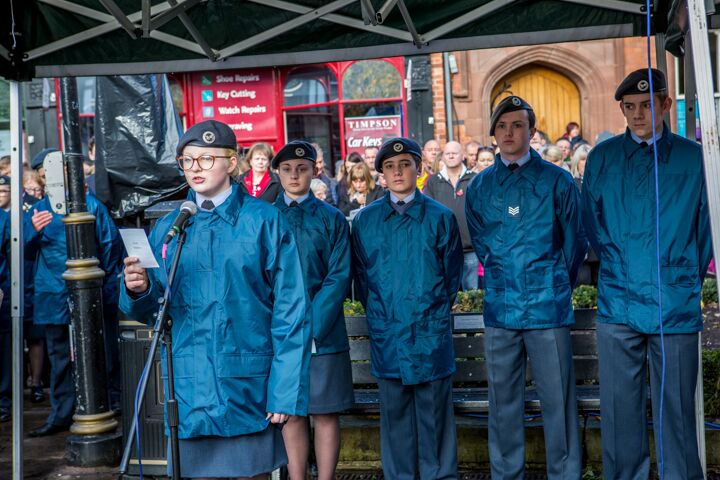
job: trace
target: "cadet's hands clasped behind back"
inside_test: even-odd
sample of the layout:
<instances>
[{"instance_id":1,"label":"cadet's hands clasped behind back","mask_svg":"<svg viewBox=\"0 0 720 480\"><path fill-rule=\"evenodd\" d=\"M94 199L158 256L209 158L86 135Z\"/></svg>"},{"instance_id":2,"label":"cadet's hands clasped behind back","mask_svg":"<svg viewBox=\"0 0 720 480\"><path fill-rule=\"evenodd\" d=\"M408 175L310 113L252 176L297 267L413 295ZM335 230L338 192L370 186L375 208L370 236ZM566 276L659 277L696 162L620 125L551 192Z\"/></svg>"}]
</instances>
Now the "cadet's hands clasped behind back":
<instances>
[{"instance_id":1,"label":"cadet's hands clasped behind back","mask_svg":"<svg viewBox=\"0 0 720 480\"><path fill-rule=\"evenodd\" d=\"M127 257L123 260L125 265L124 272L124 279L126 288L130 291L136 294L142 294L147 290L149 285L148 276L146 270L138 265L139 261L138 257Z\"/></svg>"}]
</instances>

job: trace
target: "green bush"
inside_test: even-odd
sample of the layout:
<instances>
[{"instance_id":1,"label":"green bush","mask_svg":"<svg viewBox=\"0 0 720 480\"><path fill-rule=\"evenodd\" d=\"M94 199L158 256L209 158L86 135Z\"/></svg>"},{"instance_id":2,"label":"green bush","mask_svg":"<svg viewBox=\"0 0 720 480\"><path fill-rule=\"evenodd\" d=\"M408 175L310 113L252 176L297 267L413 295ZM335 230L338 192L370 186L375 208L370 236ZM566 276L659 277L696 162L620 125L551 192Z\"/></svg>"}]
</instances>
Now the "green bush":
<instances>
[{"instance_id":1,"label":"green bush","mask_svg":"<svg viewBox=\"0 0 720 480\"><path fill-rule=\"evenodd\" d=\"M475 289L471 290L458 292L455 304L452 309L453 313L483 313L484 301L484 291L479 289Z\"/></svg>"},{"instance_id":2,"label":"green bush","mask_svg":"<svg viewBox=\"0 0 720 480\"><path fill-rule=\"evenodd\" d=\"M702 286L701 295L702 302L706 305L718 302L718 294L717 279L708 277L704 281Z\"/></svg>"},{"instance_id":3,"label":"green bush","mask_svg":"<svg viewBox=\"0 0 720 480\"><path fill-rule=\"evenodd\" d=\"M572 292L572 303L574 309L580 309L597 308L597 290L594 286L588 285L580 285Z\"/></svg>"},{"instance_id":4,"label":"green bush","mask_svg":"<svg viewBox=\"0 0 720 480\"><path fill-rule=\"evenodd\" d=\"M365 311L363 305L358 301L353 301L350 299L345 299L343 306L344 310L344 316L365 316Z\"/></svg>"},{"instance_id":5,"label":"green bush","mask_svg":"<svg viewBox=\"0 0 720 480\"><path fill-rule=\"evenodd\" d=\"M702 352L703 364L703 386L704 392L705 414L706 418L716 419L720 419L720 350L705 350Z\"/></svg>"}]
</instances>

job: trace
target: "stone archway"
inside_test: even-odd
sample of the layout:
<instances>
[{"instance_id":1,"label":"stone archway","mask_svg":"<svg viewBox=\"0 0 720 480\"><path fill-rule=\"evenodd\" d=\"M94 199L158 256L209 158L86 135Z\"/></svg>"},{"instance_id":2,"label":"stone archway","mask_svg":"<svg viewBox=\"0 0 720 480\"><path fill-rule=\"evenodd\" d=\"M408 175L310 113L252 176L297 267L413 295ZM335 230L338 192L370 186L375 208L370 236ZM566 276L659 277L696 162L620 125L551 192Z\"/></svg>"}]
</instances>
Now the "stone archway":
<instances>
[{"instance_id":1,"label":"stone archway","mask_svg":"<svg viewBox=\"0 0 720 480\"><path fill-rule=\"evenodd\" d=\"M491 107L490 103L493 89L500 80L515 71L531 64L543 66L559 72L566 76L575 83L580 93L580 107L581 115L580 122L583 128L583 134L588 141L593 141L596 134L602 130L592 119L606 119L612 99L606 99L597 96L603 91L603 74L590 60L574 51L554 45L550 46L539 45L522 48L508 57L500 58L487 68L488 73L480 89L481 117L484 121L483 130L487 130L489 126L489 119L491 115Z\"/></svg>"}]
</instances>

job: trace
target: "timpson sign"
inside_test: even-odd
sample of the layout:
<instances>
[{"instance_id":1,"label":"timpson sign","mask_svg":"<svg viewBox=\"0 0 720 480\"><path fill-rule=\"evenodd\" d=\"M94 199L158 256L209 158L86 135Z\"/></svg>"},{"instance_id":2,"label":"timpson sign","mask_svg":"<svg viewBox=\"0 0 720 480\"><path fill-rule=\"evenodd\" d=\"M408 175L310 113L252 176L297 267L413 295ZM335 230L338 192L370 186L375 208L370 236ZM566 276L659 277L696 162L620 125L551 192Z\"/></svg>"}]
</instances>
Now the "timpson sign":
<instances>
[{"instance_id":1,"label":"timpson sign","mask_svg":"<svg viewBox=\"0 0 720 480\"><path fill-rule=\"evenodd\" d=\"M345 133L346 153L356 152L362 154L367 147L380 147L385 139L395 137L401 136L402 132L402 124L400 115L391 115L387 116L355 117L345 117Z\"/></svg>"}]
</instances>

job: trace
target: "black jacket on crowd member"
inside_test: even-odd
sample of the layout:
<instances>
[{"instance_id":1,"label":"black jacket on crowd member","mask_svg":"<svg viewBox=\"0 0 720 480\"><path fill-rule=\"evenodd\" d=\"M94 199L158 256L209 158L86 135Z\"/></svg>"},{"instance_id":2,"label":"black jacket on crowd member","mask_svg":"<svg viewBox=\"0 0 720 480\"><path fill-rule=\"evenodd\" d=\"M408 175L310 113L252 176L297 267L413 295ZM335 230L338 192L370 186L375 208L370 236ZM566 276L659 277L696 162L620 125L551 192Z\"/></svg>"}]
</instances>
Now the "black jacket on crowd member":
<instances>
[{"instance_id":1,"label":"black jacket on crowd member","mask_svg":"<svg viewBox=\"0 0 720 480\"><path fill-rule=\"evenodd\" d=\"M346 217L350 215L350 211L360 208L362 206L355 200L350 200L347 188L341 191L338 187L338 203L337 207ZM380 198L384 195L384 190L377 184L374 189L370 191L366 194L366 201L365 205L368 205L372 202Z\"/></svg>"},{"instance_id":2,"label":"black jacket on crowd member","mask_svg":"<svg viewBox=\"0 0 720 480\"><path fill-rule=\"evenodd\" d=\"M278 176L274 172L270 171L270 181L264 190L257 198L265 201L269 203L274 203L279 195L283 190ZM240 175L236 180L239 184L242 190L249 195L250 194L245 183L245 179L251 170L248 171Z\"/></svg>"},{"instance_id":3,"label":"black jacket on crowd member","mask_svg":"<svg viewBox=\"0 0 720 480\"><path fill-rule=\"evenodd\" d=\"M445 168L443 170L429 178L423 191L426 195L452 210L458 223L464 252L468 252L473 251L473 248L467 224L465 212L465 194L469 184L476 174L468 169L459 177L456 187L453 187L449 180Z\"/></svg>"}]
</instances>

